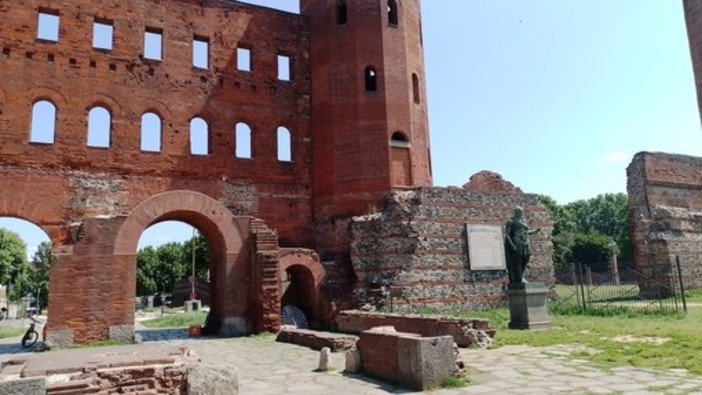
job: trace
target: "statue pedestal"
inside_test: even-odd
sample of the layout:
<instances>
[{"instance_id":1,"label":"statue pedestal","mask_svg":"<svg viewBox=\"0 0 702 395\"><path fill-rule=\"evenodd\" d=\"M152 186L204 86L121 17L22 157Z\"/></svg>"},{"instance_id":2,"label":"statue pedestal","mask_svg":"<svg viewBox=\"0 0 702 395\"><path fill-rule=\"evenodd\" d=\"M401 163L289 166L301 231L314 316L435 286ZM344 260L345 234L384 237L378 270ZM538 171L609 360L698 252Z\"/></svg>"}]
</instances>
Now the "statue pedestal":
<instances>
[{"instance_id":1,"label":"statue pedestal","mask_svg":"<svg viewBox=\"0 0 702 395\"><path fill-rule=\"evenodd\" d=\"M542 330L551 328L551 324L547 309L546 301L548 290L544 283L519 283L508 285L507 293L509 297L510 323L508 327L511 329L536 330Z\"/></svg>"}]
</instances>

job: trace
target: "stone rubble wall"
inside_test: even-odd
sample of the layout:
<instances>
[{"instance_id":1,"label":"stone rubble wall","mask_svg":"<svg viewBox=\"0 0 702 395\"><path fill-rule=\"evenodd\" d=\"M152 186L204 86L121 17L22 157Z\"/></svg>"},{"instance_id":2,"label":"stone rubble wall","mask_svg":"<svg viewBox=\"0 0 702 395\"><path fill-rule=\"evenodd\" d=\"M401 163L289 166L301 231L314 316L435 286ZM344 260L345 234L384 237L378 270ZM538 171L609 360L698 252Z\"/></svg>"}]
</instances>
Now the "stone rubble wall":
<instances>
[{"instance_id":1,"label":"stone rubble wall","mask_svg":"<svg viewBox=\"0 0 702 395\"><path fill-rule=\"evenodd\" d=\"M678 278L660 274L660 267L673 267L676 256L680 258L683 278L686 289L696 289L702 287L702 158L675 154L642 152L635 155L627 170L630 211L629 217L631 237L634 248L634 257L637 269L645 274L644 280L651 274L652 281L645 281L641 284L641 293L646 294L656 293L658 287L653 281L663 281L663 287L673 287Z\"/></svg>"},{"instance_id":2,"label":"stone rubble wall","mask_svg":"<svg viewBox=\"0 0 702 395\"><path fill-rule=\"evenodd\" d=\"M420 306L441 310L451 308L470 310L479 310L505 305L506 299L504 291L507 279L506 270L471 270L465 225L504 225L511 217L514 207L518 205L524 208L527 222L532 229L541 228L540 232L530 237L532 256L526 275L529 280L553 283L551 234L553 225L549 213L539 202L537 195L525 194L493 173L478 173L464 188L422 188L392 193L379 213L354 218L352 225L351 259L357 279L354 296L357 305L369 304L375 307L390 307L401 310L411 310ZM495 178L502 182L497 189Z\"/></svg>"}]
</instances>

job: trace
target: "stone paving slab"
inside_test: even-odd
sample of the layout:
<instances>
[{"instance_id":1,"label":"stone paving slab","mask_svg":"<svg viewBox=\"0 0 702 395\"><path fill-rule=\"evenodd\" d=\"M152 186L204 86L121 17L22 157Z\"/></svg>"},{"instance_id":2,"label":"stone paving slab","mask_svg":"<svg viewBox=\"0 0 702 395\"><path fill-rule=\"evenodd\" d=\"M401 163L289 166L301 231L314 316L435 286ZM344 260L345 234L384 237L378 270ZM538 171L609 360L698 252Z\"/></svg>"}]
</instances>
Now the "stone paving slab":
<instances>
[{"instance_id":1,"label":"stone paving slab","mask_svg":"<svg viewBox=\"0 0 702 395\"><path fill-rule=\"evenodd\" d=\"M154 350L154 355L160 352L167 354L184 346L192 350L206 363L235 365L239 370L240 395L300 394L315 395L340 394L345 395L416 394L360 375L346 375L341 372L344 367L344 353L333 353L331 361L333 371L324 373L314 372L318 363L319 353L308 348L275 342L273 336L259 336L229 339L189 339L180 331L161 331L146 333L144 339L155 339L142 345L134 346L71 350L35 354L19 353L4 353L4 346L20 339L0 339L0 362L30 356L54 359L57 364L59 359L76 360L81 353L99 353L108 358L116 350ZM460 349L461 357L468 367L473 384L465 388L435 390L426 393L441 395L480 394L614 394L634 395L655 394L702 394L702 377L690 375L684 370L662 371L624 367L607 370L600 369L585 361L570 359L573 346L538 348L524 346L510 346L492 350ZM175 336L168 339L168 332Z\"/></svg>"}]
</instances>

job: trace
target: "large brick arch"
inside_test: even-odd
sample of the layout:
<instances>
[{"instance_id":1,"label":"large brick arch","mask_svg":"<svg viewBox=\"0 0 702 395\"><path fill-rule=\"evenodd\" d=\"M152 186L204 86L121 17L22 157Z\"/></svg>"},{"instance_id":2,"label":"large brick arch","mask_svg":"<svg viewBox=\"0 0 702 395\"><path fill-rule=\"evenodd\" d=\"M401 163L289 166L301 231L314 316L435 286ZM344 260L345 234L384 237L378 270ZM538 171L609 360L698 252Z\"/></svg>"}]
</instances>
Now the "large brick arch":
<instances>
[{"instance_id":1,"label":"large brick arch","mask_svg":"<svg viewBox=\"0 0 702 395\"><path fill-rule=\"evenodd\" d=\"M17 183L15 188L4 189L0 190L0 217L10 217L25 220L39 227L47 234L54 246L60 246L66 236L66 231L65 222L62 216L62 211L60 206L55 198L48 196L42 196L38 193L32 194L23 189L23 185Z\"/></svg>"},{"instance_id":2,"label":"large brick arch","mask_svg":"<svg viewBox=\"0 0 702 395\"><path fill-rule=\"evenodd\" d=\"M249 291L245 280L249 273L248 253L241 250L245 248L242 234L247 234L240 227L247 219L235 219L229 210L213 198L198 192L182 190L161 193L150 198L135 207L120 227L114 242L114 254L117 259L121 256L130 258L133 262L129 276L131 282L135 284L137 243L144 230L155 223L170 220L182 221L196 227L208 242L211 264L210 272L211 282L211 329L226 334L244 334L250 331Z\"/></svg>"}]
</instances>

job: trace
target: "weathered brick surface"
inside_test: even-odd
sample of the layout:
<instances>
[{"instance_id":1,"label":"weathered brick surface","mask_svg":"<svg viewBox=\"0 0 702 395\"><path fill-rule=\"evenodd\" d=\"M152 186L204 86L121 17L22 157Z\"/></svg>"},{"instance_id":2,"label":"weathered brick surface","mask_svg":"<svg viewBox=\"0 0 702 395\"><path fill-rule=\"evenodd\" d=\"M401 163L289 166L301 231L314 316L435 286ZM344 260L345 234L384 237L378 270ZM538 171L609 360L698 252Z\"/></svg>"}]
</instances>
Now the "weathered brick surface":
<instances>
[{"instance_id":1,"label":"weathered brick surface","mask_svg":"<svg viewBox=\"0 0 702 395\"><path fill-rule=\"evenodd\" d=\"M471 270L465 231L465 224L505 225L516 205L523 206L530 227L542 229L531 237L532 257L526 277L552 283L553 269L551 259L552 252L551 239L552 221L547 211L539 204L537 196L523 193L493 173L484 172L474 176L464 188L425 188L393 193L379 213L355 218L352 228L351 258L357 279L355 294L358 303L369 303L387 307L392 303L395 308L409 310L421 306L428 306L440 309L453 308L476 310L503 305L506 301L504 289L506 281L506 270Z\"/></svg>"},{"instance_id":2,"label":"weathered brick surface","mask_svg":"<svg viewBox=\"0 0 702 395\"><path fill-rule=\"evenodd\" d=\"M698 0L683 0L683 3L689 41L690 43L691 55L696 82L697 90L698 104L702 107L702 3Z\"/></svg>"},{"instance_id":3,"label":"weathered brick surface","mask_svg":"<svg viewBox=\"0 0 702 395\"><path fill-rule=\"evenodd\" d=\"M642 152L635 155L627 170L628 180L627 186L630 202L630 228L637 268L644 273L644 280L650 278L662 283L664 287L671 287L677 279L668 275L668 271L661 271L661 267L670 267L675 264L675 255L680 257L685 286L689 288L702 288L702 198L702 158L680 155ZM643 281L642 294L658 292L657 285L652 281Z\"/></svg>"}]
</instances>

